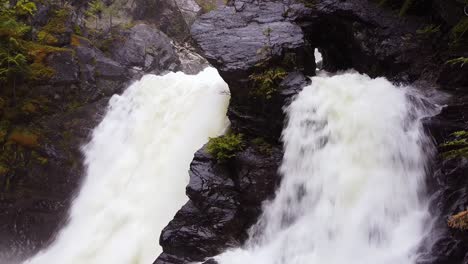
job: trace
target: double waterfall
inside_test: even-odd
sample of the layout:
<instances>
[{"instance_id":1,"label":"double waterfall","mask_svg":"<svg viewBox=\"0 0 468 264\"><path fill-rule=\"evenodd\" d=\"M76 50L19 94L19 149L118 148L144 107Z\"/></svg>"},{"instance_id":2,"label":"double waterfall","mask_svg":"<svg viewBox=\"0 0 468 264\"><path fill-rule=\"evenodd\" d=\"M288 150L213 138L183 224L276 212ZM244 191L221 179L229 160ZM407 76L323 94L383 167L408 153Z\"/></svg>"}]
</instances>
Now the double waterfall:
<instances>
[{"instance_id":1,"label":"double waterfall","mask_svg":"<svg viewBox=\"0 0 468 264\"><path fill-rule=\"evenodd\" d=\"M334 75L321 74L312 78L312 84L304 88L287 109L288 121L283 133L284 157L281 167L282 182L273 200L265 203L263 215L250 231L250 238L242 248L230 249L215 258L221 264L415 264L424 239L430 230L431 222L425 190L427 163L433 152L432 142L422 130L421 119L433 114L436 110L424 103L425 99L411 88L395 86L384 78L373 79L355 72L346 72ZM210 138L224 133L228 124L226 113L229 97L228 88L215 70L209 68L194 76L174 72L163 76L147 75L127 89L123 94L112 97L105 118L94 130L91 141L84 147L86 178L70 212L70 219L51 246L25 262L31 264L151 264L160 252L157 245L160 232L186 200L185 187L188 181L188 169L194 153Z\"/></svg>"}]
</instances>

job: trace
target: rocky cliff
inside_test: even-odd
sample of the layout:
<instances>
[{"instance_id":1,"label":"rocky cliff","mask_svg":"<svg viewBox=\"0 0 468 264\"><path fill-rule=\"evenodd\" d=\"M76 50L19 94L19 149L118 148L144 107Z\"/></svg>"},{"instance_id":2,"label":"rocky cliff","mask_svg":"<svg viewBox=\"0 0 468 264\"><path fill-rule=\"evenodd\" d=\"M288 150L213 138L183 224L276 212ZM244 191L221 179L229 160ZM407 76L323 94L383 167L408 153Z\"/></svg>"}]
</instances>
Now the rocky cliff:
<instances>
[{"instance_id":1,"label":"rocky cliff","mask_svg":"<svg viewBox=\"0 0 468 264\"><path fill-rule=\"evenodd\" d=\"M423 5L417 2L412 4L395 1L377 3L365 0L273 1L233 0L226 6L199 17L192 26L191 33L201 52L210 63L217 68L230 87L232 97L228 112L233 132L245 135L247 147L226 163L219 163L203 149L196 154L190 170L191 182L186 188L190 200L162 232L160 239L164 252L154 263L185 263L205 260L230 247L241 245L246 238L248 228L258 216L263 200L274 195L274 188L281 180L276 171L282 156L280 136L284 121L282 109L309 80L304 77L315 74L314 49L318 49L323 55L323 68L332 72L351 68L371 76L384 76L397 83L411 84L425 93L450 94L450 99L440 95L437 103L446 105L440 114L424 121L438 148L438 156L432 160L432 171L428 181L433 215L437 218L433 239L438 239L434 247L422 249L421 263L468 263L468 234L466 230L467 180L466 130L468 125L466 104L468 63L464 63L468 55L467 35L459 32L468 19L463 13L464 5L456 1L431 1ZM255 151L258 138L267 143L274 159L258 156ZM259 194L245 201L247 190L256 190ZM265 168L269 170L249 170L248 167Z\"/></svg>"}]
</instances>

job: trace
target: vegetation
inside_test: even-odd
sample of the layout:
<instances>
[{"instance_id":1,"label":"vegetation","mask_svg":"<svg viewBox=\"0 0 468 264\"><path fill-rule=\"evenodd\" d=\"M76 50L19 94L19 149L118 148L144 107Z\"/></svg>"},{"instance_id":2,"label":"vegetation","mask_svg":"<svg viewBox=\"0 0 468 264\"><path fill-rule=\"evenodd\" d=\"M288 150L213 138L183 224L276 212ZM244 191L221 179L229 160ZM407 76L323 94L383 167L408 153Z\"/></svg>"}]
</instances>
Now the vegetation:
<instances>
[{"instance_id":1,"label":"vegetation","mask_svg":"<svg viewBox=\"0 0 468 264\"><path fill-rule=\"evenodd\" d=\"M253 139L252 142L259 152L266 155L270 155L272 152L272 146L263 138L258 137L258 138Z\"/></svg>"},{"instance_id":2,"label":"vegetation","mask_svg":"<svg viewBox=\"0 0 468 264\"><path fill-rule=\"evenodd\" d=\"M456 46L463 42L463 40L466 40L468 36L468 17L463 17L458 23L458 24L453 27L451 31L451 44L452 46Z\"/></svg>"},{"instance_id":3,"label":"vegetation","mask_svg":"<svg viewBox=\"0 0 468 264\"><path fill-rule=\"evenodd\" d=\"M440 25L437 26L433 24L430 24L421 29L418 29L416 32L418 35L429 36L439 32L440 30Z\"/></svg>"},{"instance_id":4,"label":"vegetation","mask_svg":"<svg viewBox=\"0 0 468 264\"><path fill-rule=\"evenodd\" d=\"M466 64L468 63L468 58L464 57L459 57L454 59L453 59L446 62L447 63L451 65L455 65L460 64L460 67L462 67Z\"/></svg>"},{"instance_id":5,"label":"vegetation","mask_svg":"<svg viewBox=\"0 0 468 264\"><path fill-rule=\"evenodd\" d=\"M218 162L222 162L232 158L236 155L236 153L243 149L245 145L243 141L243 135L241 134L228 133L228 134L215 138L210 138L207 146L207 150L209 154L216 158Z\"/></svg>"},{"instance_id":6,"label":"vegetation","mask_svg":"<svg viewBox=\"0 0 468 264\"><path fill-rule=\"evenodd\" d=\"M449 159L461 157L465 157L468 158L468 132L466 131L457 131L450 135L454 138L453 139L442 144L441 143L441 147L445 148L448 150L442 152L442 157L445 159Z\"/></svg>"},{"instance_id":7,"label":"vegetation","mask_svg":"<svg viewBox=\"0 0 468 264\"><path fill-rule=\"evenodd\" d=\"M70 15L70 10L66 9L60 9L55 11L53 15L48 22L37 35L39 42L50 45L56 45L58 42L57 36L66 32L67 28L66 23Z\"/></svg>"},{"instance_id":8,"label":"vegetation","mask_svg":"<svg viewBox=\"0 0 468 264\"><path fill-rule=\"evenodd\" d=\"M277 88L283 79L287 76L287 72L282 68L277 67L277 68L268 69L260 73L253 74L248 77L254 83L254 88L252 91L252 95L258 97L264 98L269 100L277 90Z\"/></svg>"},{"instance_id":9,"label":"vegetation","mask_svg":"<svg viewBox=\"0 0 468 264\"><path fill-rule=\"evenodd\" d=\"M448 221L448 225L449 227L463 230L468 230L468 209L467 211L463 211L457 214L450 217Z\"/></svg>"}]
</instances>

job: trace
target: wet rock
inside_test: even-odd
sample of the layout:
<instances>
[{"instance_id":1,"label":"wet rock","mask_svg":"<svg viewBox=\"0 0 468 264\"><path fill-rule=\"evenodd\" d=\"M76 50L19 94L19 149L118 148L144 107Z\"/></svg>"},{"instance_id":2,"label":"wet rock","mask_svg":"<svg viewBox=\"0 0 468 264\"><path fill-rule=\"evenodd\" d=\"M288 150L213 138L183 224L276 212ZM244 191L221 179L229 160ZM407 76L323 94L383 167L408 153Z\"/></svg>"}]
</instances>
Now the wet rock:
<instances>
[{"instance_id":1,"label":"wet rock","mask_svg":"<svg viewBox=\"0 0 468 264\"><path fill-rule=\"evenodd\" d=\"M52 78L51 83L56 84L71 84L79 82L78 74L79 76L79 68L76 62L73 52L71 51L55 52L51 53L46 59L46 64L52 68L55 72Z\"/></svg>"},{"instance_id":2,"label":"wet rock","mask_svg":"<svg viewBox=\"0 0 468 264\"><path fill-rule=\"evenodd\" d=\"M206 258L218 254L228 247L240 246L247 236L246 229L255 222L256 217L260 214L262 201L270 197L279 179L277 172L278 165L281 159L281 151L279 147L270 146L267 152L262 152L256 145L252 144L227 163L219 163L202 149L196 153L190 168L190 182L187 188L187 194L190 199L182 208L161 234L160 243L164 252L154 263L185 263L195 261L202 261Z\"/></svg>"},{"instance_id":3,"label":"wet rock","mask_svg":"<svg viewBox=\"0 0 468 264\"><path fill-rule=\"evenodd\" d=\"M127 32L123 32L123 36L119 38L111 45L110 54L113 59L124 66L129 67L135 67L140 69L145 72L149 72L159 74L165 71L175 71L179 69L180 62L172 44L170 39L163 33L151 26L144 24L140 24L133 27Z\"/></svg>"},{"instance_id":4,"label":"wet rock","mask_svg":"<svg viewBox=\"0 0 468 264\"><path fill-rule=\"evenodd\" d=\"M190 24L186 23L194 19L194 12L196 9L196 3L193 3L193 0L136 0L131 11L134 20L143 20L153 24L158 25L159 29L169 36L179 40L185 40L189 35L189 30ZM183 5L180 8L178 5L179 3Z\"/></svg>"}]
</instances>

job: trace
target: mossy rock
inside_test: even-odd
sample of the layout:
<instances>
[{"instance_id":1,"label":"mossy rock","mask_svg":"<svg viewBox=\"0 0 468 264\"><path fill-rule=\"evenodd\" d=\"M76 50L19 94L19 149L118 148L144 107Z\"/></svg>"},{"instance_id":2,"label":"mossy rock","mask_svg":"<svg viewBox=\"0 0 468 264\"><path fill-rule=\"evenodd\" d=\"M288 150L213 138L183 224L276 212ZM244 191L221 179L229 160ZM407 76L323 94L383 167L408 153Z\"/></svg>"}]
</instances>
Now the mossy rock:
<instances>
[{"instance_id":1,"label":"mossy rock","mask_svg":"<svg viewBox=\"0 0 468 264\"><path fill-rule=\"evenodd\" d=\"M455 229L466 230L468 230L468 209L467 211L463 211L457 214L450 217L448 221L448 226Z\"/></svg>"},{"instance_id":2,"label":"mossy rock","mask_svg":"<svg viewBox=\"0 0 468 264\"><path fill-rule=\"evenodd\" d=\"M8 144L15 144L28 148L34 148L39 146L39 135L36 133L26 129L22 128L16 128L9 134L8 139Z\"/></svg>"},{"instance_id":3,"label":"mossy rock","mask_svg":"<svg viewBox=\"0 0 468 264\"><path fill-rule=\"evenodd\" d=\"M210 138L207 146L207 150L209 154L216 158L218 162L223 162L232 158L236 155L236 153L240 151L244 148L245 144L243 141L243 135L241 134L228 133L228 134L215 138Z\"/></svg>"},{"instance_id":4,"label":"mossy rock","mask_svg":"<svg viewBox=\"0 0 468 264\"><path fill-rule=\"evenodd\" d=\"M463 131L458 131L451 134L452 139L447 141L439 146L443 148L442 154L443 159L450 159L463 157L464 158L468 158L468 131L462 130Z\"/></svg>"}]
</instances>

